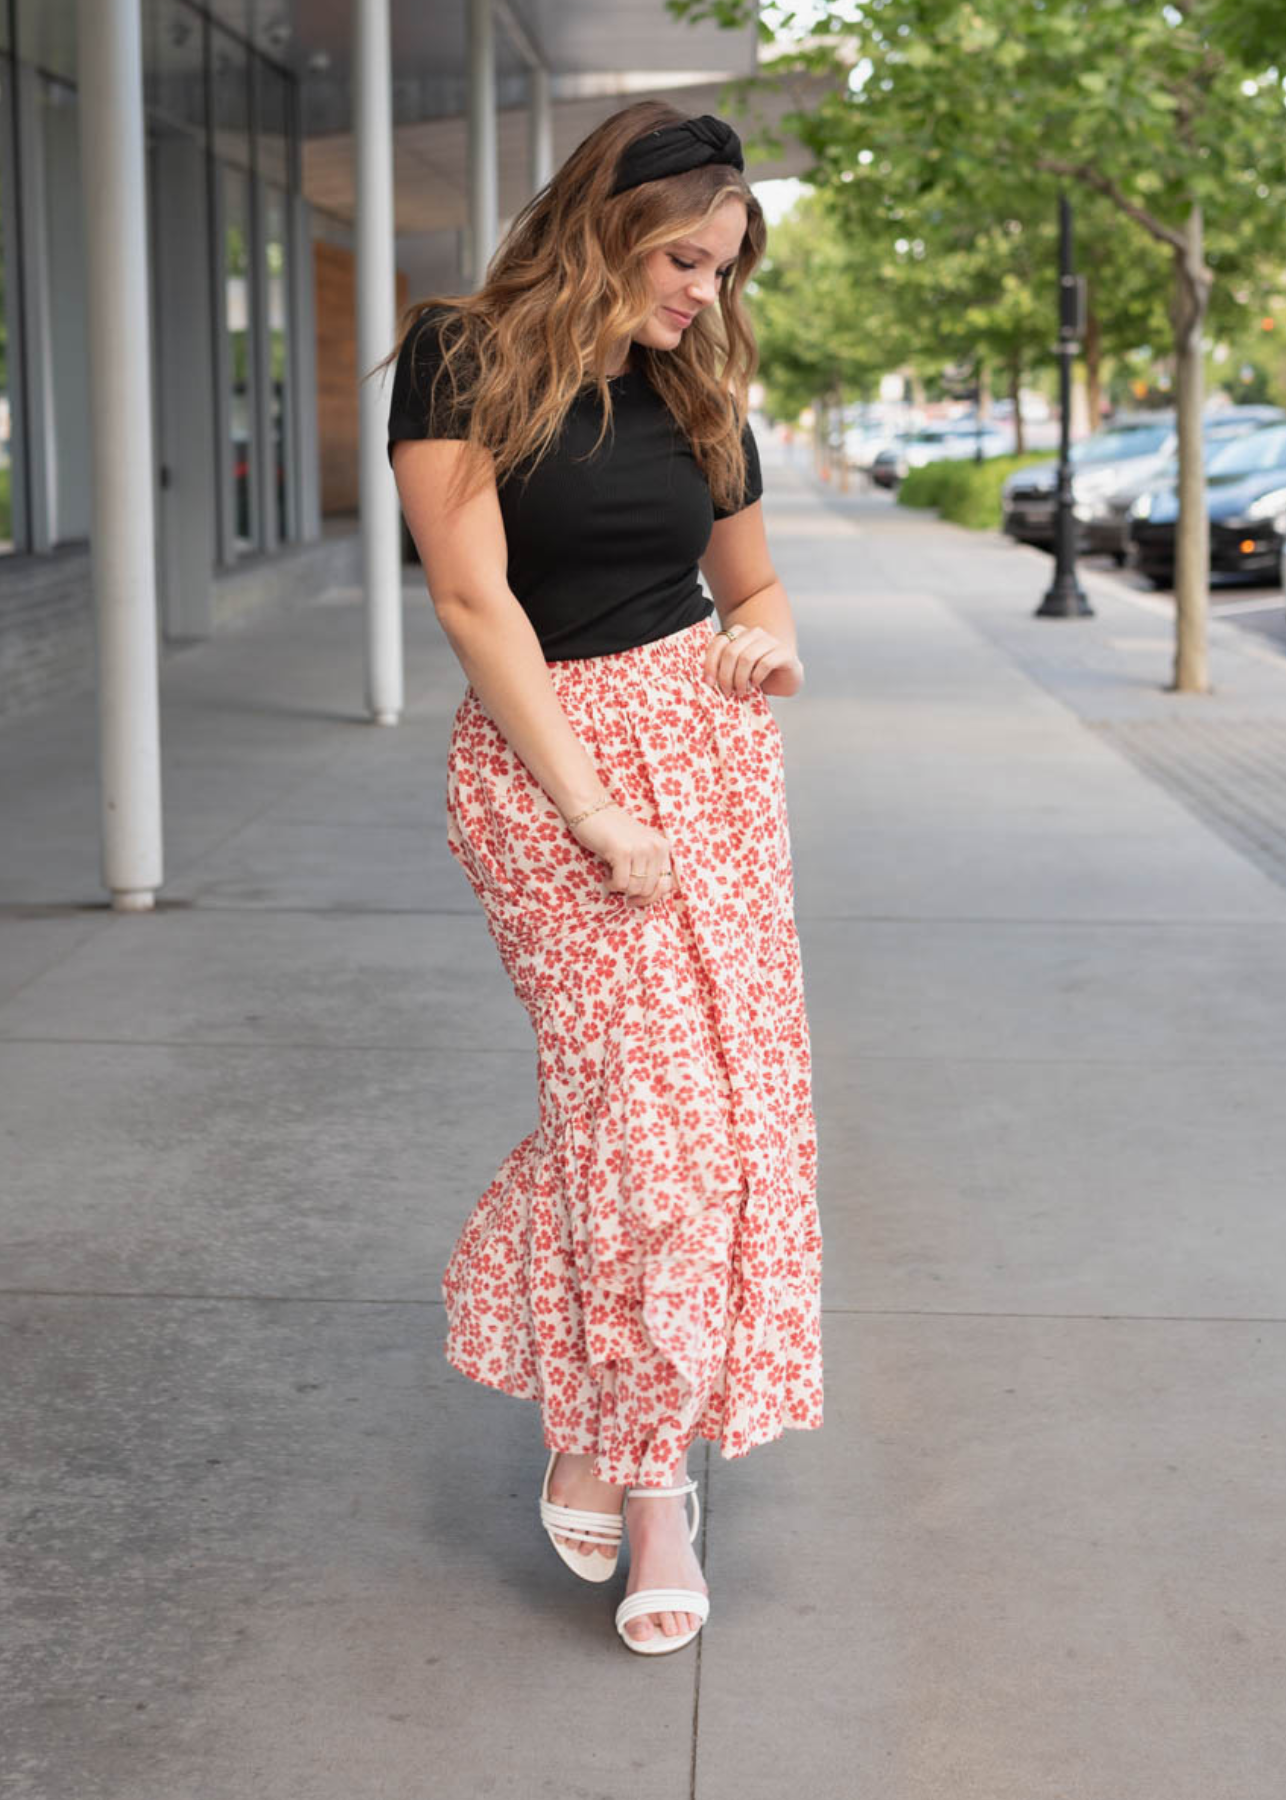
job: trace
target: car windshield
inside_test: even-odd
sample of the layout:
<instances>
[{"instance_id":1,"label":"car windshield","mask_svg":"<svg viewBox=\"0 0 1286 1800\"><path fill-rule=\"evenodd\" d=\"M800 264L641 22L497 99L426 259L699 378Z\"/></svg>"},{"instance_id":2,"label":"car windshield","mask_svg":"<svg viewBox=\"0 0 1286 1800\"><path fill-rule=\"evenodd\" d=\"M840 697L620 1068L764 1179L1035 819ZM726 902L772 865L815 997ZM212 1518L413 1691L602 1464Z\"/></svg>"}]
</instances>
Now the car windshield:
<instances>
[{"instance_id":1,"label":"car windshield","mask_svg":"<svg viewBox=\"0 0 1286 1800\"><path fill-rule=\"evenodd\" d=\"M1244 418L1217 418L1203 422L1203 435L1208 443L1221 443L1233 438L1241 436L1275 422L1267 419L1248 419Z\"/></svg>"},{"instance_id":2,"label":"car windshield","mask_svg":"<svg viewBox=\"0 0 1286 1800\"><path fill-rule=\"evenodd\" d=\"M1172 427L1167 423L1109 430L1095 435L1073 446L1071 456L1073 463L1079 466L1095 463L1117 461L1154 454L1163 447L1172 434Z\"/></svg>"},{"instance_id":3,"label":"car windshield","mask_svg":"<svg viewBox=\"0 0 1286 1800\"><path fill-rule=\"evenodd\" d=\"M1210 474L1249 474L1286 465L1286 425L1269 427L1249 433L1222 446L1209 458L1207 469Z\"/></svg>"}]
</instances>

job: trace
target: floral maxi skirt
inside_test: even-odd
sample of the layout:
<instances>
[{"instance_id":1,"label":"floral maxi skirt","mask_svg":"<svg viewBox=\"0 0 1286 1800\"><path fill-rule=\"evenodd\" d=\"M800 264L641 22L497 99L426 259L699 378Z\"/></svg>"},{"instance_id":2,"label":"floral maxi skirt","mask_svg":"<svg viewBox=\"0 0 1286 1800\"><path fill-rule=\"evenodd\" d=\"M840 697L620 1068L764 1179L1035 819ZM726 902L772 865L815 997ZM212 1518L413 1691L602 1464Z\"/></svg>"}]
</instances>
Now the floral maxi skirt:
<instances>
[{"instance_id":1,"label":"floral maxi skirt","mask_svg":"<svg viewBox=\"0 0 1286 1800\"><path fill-rule=\"evenodd\" d=\"M445 796L449 847L467 876L537 1040L538 1126L509 1153L467 1220L444 1273L448 1361L469 1378L540 1403L546 1447L593 1454L599 1480L667 1485L689 1440L704 1435L728 1458L822 1418L819 1228L809 1039L796 928L781 739L768 699L757 689L728 697L703 681L703 655L715 627L708 617L670 636L614 654L547 664L559 702L611 794L669 840L676 878L648 908L608 889L609 867L581 845L469 686L453 720Z\"/></svg>"}]
</instances>

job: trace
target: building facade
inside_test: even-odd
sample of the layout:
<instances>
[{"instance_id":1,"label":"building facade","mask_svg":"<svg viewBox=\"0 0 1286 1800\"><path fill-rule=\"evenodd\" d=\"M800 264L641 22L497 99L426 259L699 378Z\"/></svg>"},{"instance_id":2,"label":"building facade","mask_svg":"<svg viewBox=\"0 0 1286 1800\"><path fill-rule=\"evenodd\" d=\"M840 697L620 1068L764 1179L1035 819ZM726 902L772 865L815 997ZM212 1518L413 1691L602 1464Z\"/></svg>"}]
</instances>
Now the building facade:
<instances>
[{"instance_id":1,"label":"building facade","mask_svg":"<svg viewBox=\"0 0 1286 1800\"><path fill-rule=\"evenodd\" d=\"M366 704L373 723L395 724L401 709L400 528L382 441L382 393L362 376L393 346L399 309L419 294L472 289L506 225L570 150L607 115L643 95L665 96L684 112L733 111L747 139L808 97L756 80L757 32L675 21L662 0L0 0L0 723L72 695L97 705L105 883L116 905L147 908L162 878L156 675L167 651L208 637L243 610L356 584L367 616ZM754 163L757 178L799 173L800 151Z\"/></svg>"},{"instance_id":2,"label":"building facade","mask_svg":"<svg viewBox=\"0 0 1286 1800\"><path fill-rule=\"evenodd\" d=\"M221 598L235 605L238 570L271 562L320 538L311 225L301 190L301 93L297 75L191 0L141 0L150 296L158 623L165 642L186 642L215 630ZM79 146L81 81L74 5L0 0L0 680L0 717L93 682L88 542L93 478L85 418L87 381L84 211ZM123 416L122 438L136 427Z\"/></svg>"}]
</instances>

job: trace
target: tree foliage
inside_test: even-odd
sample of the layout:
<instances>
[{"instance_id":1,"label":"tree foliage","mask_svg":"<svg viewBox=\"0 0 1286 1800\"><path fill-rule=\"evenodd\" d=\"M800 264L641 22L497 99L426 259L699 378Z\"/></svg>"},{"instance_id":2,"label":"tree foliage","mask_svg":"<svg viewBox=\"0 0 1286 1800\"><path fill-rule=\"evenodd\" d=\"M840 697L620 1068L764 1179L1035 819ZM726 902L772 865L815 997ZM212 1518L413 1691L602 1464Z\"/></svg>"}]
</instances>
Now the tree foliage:
<instances>
[{"instance_id":1,"label":"tree foliage","mask_svg":"<svg viewBox=\"0 0 1286 1800\"><path fill-rule=\"evenodd\" d=\"M1218 276L1253 285L1267 258L1279 264L1286 237L1286 139L1280 55L1286 30L1273 0L991 0L821 0L806 10L788 5L771 8L774 25L799 39L782 64L837 75L812 110L783 120L812 154L811 180L845 195L856 216L883 221L909 238L923 216L1034 220L1034 208L1052 208L1058 188L1074 185L1135 229L1134 243L1159 246L1170 254L1168 309L1179 379L1181 527L1179 545L1177 687L1205 688L1206 547L1200 436L1201 338ZM743 25L759 13L752 0L668 0L675 14ZM1128 267L1102 288L1113 305L1128 279Z\"/></svg>"},{"instance_id":2,"label":"tree foliage","mask_svg":"<svg viewBox=\"0 0 1286 1800\"><path fill-rule=\"evenodd\" d=\"M806 197L771 233L768 253L756 273L750 298L770 411L789 418L819 395L837 393L862 397L880 374L906 359L912 343L893 303L898 297L881 282L881 269L854 234L845 230L825 195Z\"/></svg>"}]
</instances>

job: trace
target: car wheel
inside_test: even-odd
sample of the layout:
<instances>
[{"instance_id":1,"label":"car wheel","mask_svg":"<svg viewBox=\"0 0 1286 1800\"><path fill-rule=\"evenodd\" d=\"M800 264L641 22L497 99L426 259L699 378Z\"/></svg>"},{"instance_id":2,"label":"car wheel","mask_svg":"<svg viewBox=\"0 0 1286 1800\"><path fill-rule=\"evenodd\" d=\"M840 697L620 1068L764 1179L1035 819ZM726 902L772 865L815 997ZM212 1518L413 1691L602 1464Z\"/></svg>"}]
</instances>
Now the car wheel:
<instances>
[{"instance_id":1,"label":"car wheel","mask_svg":"<svg viewBox=\"0 0 1286 1800\"><path fill-rule=\"evenodd\" d=\"M1173 587L1173 575L1144 571L1140 571L1151 587L1156 590L1167 591Z\"/></svg>"},{"instance_id":2,"label":"car wheel","mask_svg":"<svg viewBox=\"0 0 1286 1800\"><path fill-rule=\"evenodd\" d=\"M1125 567L1127 562L1127 552L1119 549L1111 553L1113 561L1116 567L1121 568Z\"/></svg>"}]
</instances>

